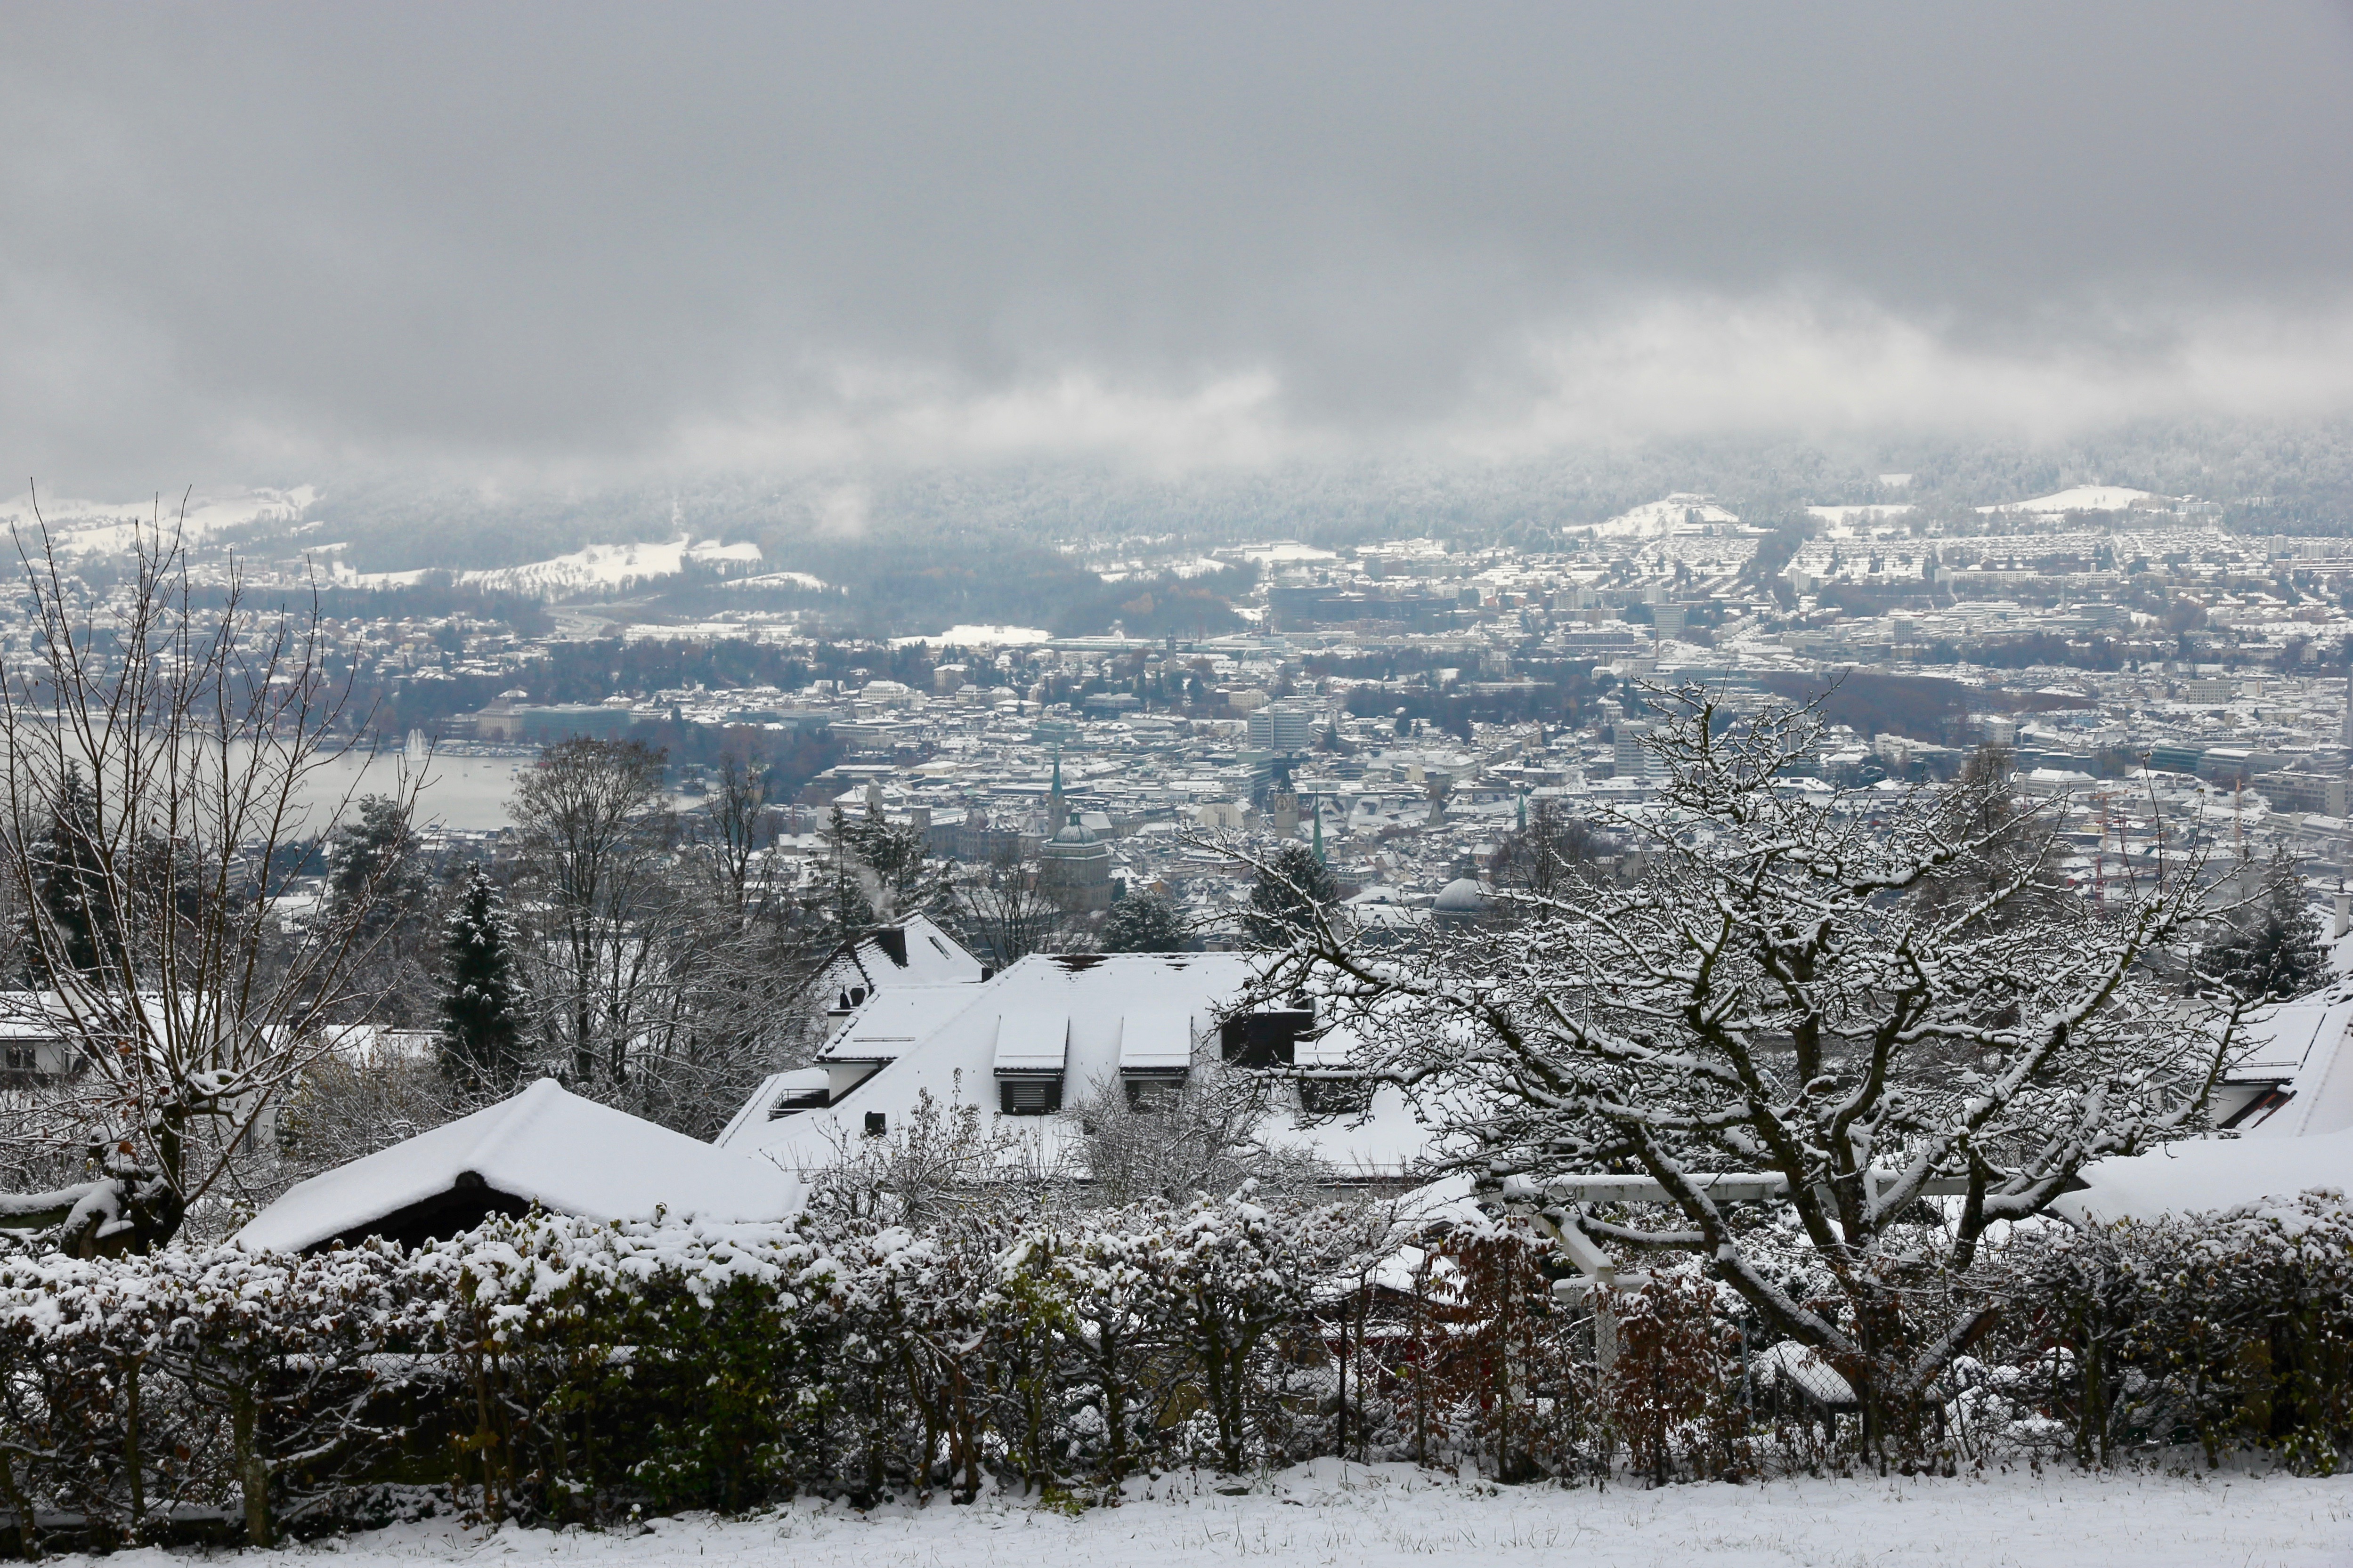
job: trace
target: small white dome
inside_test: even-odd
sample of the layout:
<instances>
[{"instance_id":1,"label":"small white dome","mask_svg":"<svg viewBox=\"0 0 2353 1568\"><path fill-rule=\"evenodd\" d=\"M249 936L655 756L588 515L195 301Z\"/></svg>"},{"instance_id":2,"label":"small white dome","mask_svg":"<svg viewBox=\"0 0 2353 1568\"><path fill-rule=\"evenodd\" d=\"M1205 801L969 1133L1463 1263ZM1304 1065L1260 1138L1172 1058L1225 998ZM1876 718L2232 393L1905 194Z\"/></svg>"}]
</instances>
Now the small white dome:
<instances>
[{"instance_id":1,"label":"small white dome","mask_svg":"<svg viewBox=\"0 0 2353 1568\"><path fill-rule=\"evenodd\" d=\"M1433 905L1435 910L1442 913L1476 914L1483 912L1486 902L1485 895L1475 879L1464 877L1454 879L1444 887L1437 896Z\"/></svg>"}]
</instances>

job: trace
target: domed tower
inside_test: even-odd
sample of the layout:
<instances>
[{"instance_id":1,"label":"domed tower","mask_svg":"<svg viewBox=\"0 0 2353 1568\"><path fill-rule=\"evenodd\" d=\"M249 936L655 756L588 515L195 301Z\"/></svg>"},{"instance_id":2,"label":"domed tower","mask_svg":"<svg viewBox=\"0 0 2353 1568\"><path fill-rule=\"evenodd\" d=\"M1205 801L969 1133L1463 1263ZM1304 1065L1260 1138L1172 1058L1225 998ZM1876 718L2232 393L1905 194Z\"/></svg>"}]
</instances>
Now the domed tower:
<instances>
[{"instance_id":1,"label":"domed tower","mask_svg":"<svg viewBox=\"0 0 2353 1568\"><path fill-rule=\"evenodd\" d=\"M1039 891L1068 912L1090 912L1107 909L1112 901L1110 847L1082 824L1069 820L1038 850Z\"/></svg>"},{"instance_id":2,"label":"domed tower","mask_svg":"<svg viewBox=\"0 0 2353 1568\"><path fill-rule=\"evenodd\" d=\"M1432 919L1448 925L1465 925L1475 923L1486 913L1487 899L1477 879L1462 876L1447 884L1437 896L1431 907Z\"/></svg>"}]
</instances>

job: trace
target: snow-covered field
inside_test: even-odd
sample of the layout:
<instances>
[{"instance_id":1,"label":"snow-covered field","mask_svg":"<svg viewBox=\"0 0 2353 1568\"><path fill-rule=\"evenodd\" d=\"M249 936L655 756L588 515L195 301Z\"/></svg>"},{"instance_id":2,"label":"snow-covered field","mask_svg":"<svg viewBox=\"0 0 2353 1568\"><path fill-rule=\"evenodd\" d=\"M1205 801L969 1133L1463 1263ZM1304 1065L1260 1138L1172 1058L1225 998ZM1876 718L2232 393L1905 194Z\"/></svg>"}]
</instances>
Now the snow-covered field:
<instances>
[{"instance_id":1,"label":"snow-covered field","mask_svg":"<svg viewBox=\"0 0 2353 1568\"><path fill-rule=\"evenodd\" d=\"M911 636L892 638L892 646L920 645L972 647L1027 646L1050 641L1052 633L1044 628L991 625L956 625L943 634L929 636Z\"/></svg>"},{"instance_id":2,"label":"snow-covered field","mask_svg":"<svg viewBox=\"0 0 2353 1568\"><path fill-rule=\"evenodd\" d=\"M458 583L489 591L552 596L592 587L611 587L680 574L688 563L755 564L762 559L758 544L747 542L727 544L715 540L694 542L683 536L668 541L592 546L569 554L512 567L464 571L454 574ZM413 585L428 574L430 569L369 574L353 572L337 563L336 581L349 585L377 588Z\"/></svg>"},{"instance_id":3,"label":"snow-covered field","mask_svg":"<svg viewBox=\"0 0 2353 1568\"><path fill-rule=\"evenodd\" d=\"M1641 504L1595 527L1596 537L1616 538L1667 535L1693 522L1706 524L1736 523L1739 518L1704 495L1679 492L1654 502Z\"/></svg>"},{"instance_id":4,"label":"snow-covered field","mask_svg":"<svg viewBox=\"0 0 2353 1568\"><path fill-rule=\"evenodd\" d=\"M2010 512L2063 513L2073 511L2125 510L2137 503L2154 499L2151 492L2126 487L2101 485L2078 486L2050 495L2016 502L1978 507L1979 513Z\"/></svg>"},{"instance_id":5,"label":"snow-covered field","mask_svg":"<svg viewBox=\"0 0 2353 1568\"><path fill-rule=\"evenodd\" d=\"M435 1521L293 1549L292 1557L330 1555L379 1568L464 1563L700 1568L785 1564L799 1568L1102 1568L1258 1561L1386 1568L1439 1561L1484 1563L1756 1566L1935 1563L1957 1568L2086 1568L2112 1564L2147 1568L2253 1568L2353 1563L2353 1479L1994 1474L1985 1480L1812 1480L1567 1490L1458 1483L1395 1465L1366 1467L1325 1459L1258 1482L1247 1496L1219 1495L1216 1477L1184 1475L1136 1485L1128 1503L1071 1516L1012 1498L985 1499L975 1506L884 1507L862 1516L839 1504L803 1502L748 1521L660 1520L638 1535L509 1529L485 1533ZM171 1568L163 1552L116 1554L109 1568Z\"/></svg>"}]
</instances>

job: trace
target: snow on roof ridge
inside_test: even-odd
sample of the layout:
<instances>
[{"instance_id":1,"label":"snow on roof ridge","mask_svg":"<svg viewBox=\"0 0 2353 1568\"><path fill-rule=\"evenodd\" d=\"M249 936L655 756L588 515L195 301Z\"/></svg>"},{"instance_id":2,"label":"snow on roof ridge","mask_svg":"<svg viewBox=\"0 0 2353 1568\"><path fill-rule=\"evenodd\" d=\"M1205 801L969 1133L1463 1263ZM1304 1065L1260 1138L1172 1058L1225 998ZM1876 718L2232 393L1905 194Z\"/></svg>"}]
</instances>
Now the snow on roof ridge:
<instances>
[{"instance_id":1,"label":"snow on roof ridge","mask_svg":"<svg viewBox=\"0 0 2353 1568\"><path fill-rule=\"evenodd\" d=\"M497 1109L508 1113L496 1118L472 1149L462 1169L487 1180L493 1156L516 1142L558 1102L579 1098L569 1095L556 1079L543 1076Z\"/></svg>"}]
</instances>

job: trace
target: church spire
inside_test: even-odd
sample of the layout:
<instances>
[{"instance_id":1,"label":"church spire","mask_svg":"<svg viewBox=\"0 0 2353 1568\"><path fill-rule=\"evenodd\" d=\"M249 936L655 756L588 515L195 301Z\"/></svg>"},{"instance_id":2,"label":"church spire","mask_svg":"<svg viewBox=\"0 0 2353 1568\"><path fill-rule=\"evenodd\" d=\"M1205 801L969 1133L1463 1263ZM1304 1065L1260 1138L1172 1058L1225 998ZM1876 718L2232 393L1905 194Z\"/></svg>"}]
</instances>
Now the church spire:
<instances>
[{"instance_id":1,"label":"church spire","mask_svg":"<svg viewBox=\"0 0 2353 1568\"><path fill-rule=\"evenodd\" d=\"M1050 835L1060 832L1067 824L1068 815L1061 776L1060 749L1058 745L1054 752L1052 779L1048 805Z\"/></svg>"},{"instance_id":2,"label":"church spire","mask_svg":"<svg viewBox=\"0 0 2353 1568\"><path fill-rule=\"evenodd\" d=\"M1327 864L1321 823L1320 801L1313 808L1313 836L1312 847L1314 858L1319 864Z\"/></svg>"}]
</instances>

